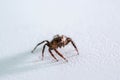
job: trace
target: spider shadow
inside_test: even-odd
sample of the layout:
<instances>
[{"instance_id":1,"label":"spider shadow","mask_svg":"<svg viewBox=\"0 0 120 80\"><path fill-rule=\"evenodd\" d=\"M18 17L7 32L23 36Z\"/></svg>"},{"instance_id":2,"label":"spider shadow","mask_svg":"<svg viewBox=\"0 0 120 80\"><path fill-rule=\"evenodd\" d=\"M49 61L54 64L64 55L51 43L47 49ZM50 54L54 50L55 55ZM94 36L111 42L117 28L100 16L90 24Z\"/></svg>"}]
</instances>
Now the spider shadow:
<instances>
[{"instance_id":1,"label":"spider shadow","mask_svg":"<svg viewBox=\"0 0 120 80\"><path fill-rule=\"evenodd\" d=\"M26 62L25 60L31 58L31 56L35 55L33 54L29 51L25 51L27 52L20 53L13 56L2 59L0 59L0 76L3 76L11 74L25 72L27 71L40 69L54 66L60 65L67 62L64 61L62 60L57 61L59 62L54 61L54 59L51 59L51 56L46 56L44 61L39 61L41 60L37 61L33 61L32 59L32 63L30 60L30 62ZM38 54L37 52L39 52L42 50L40 49L36 49L35 54L37 53ZM73 56L74 55L70 56L73 57Z\"/></svg>"}]
</instances>

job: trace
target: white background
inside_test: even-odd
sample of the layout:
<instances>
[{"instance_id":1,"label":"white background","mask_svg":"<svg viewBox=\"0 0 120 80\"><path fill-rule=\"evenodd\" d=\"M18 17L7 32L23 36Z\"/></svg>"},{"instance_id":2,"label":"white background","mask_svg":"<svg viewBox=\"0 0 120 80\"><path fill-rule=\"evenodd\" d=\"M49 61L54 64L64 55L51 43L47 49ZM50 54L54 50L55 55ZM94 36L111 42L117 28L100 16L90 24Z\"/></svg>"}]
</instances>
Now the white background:
<instances>
[{"instance_id":1,"label":"white background","mask_svg":"<svg viewBox=\"0 0 120 80\"><path fill-rule=\"evenodd\" d=\"M120 30L120 1L118 0L0 0L0 80L120 80L120 36L119 38ZM78 48L80 55L77 56L75 51L72 45L70 44L64 48L58 50L70 61L67 63L57 55L55 55L59 60L59 62L55 62L55 61L50 55L46 48L44 61L41 61L41 55L42 45L36 50L35 54L30 53L36 44L46 39L50 41L55 34L63 34L71 37L76 44Z\"/></svg>"}]
</instances>

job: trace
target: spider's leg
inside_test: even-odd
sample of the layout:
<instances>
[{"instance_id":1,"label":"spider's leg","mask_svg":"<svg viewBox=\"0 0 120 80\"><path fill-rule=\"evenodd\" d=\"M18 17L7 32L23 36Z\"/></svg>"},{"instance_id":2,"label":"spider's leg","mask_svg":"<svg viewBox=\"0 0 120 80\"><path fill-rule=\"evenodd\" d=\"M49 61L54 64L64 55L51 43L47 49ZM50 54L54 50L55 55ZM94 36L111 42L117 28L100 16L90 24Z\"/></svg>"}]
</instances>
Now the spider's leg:
<instances>
[{"instance_id":1,"label":"spider's leg","mask_svg":"<svg viewBox=\"0 0 120 80\"><path fill-rule=\"evenodd\" d=\"M37 44L33 50L31 52L33 53L37 47L41 44L45 42L50 42L46 40L45 40L43 41L42 42Z\"/></svg>"},{"instance_id":2,"label":"spider's leg","mask_svg":"<svg viewBox=\"0 0 120 80\"><path fill-rule=\"evenodd\" d=\"M47 44L46 43L43 47L42 52L42 61L44 57L44 51Z\"/></svg>"},{"instance_id":3,"label":"spider's leg","mask_svg":"<svg viewBox=\"0 0 120 80\"><path fill-rule=\"evenodd\" d=\"M55 49L53 50L61 57L68 62L68 60L59 52L57 51L59 50Z\"/></svg>"},{"instance_id":4,"label":"spider's leg","mask_svg":"<svg viewBox=\"0 0 120 80\"><path fill-rule=\"evenodd\" d=\"M71 39L70 41L74 47L77 52L78 56L79 54L79 52L75 44Z\"/></svg>"},{"instance_id":5,"label":"spider's leg","mask_svg":"<svg viewBox=\"0 0 120 80\"><path fill-rule=\"evenodd\" d=\"M56 57L54 55L50 49L49 50L49 51L52 57L57 61L58 61Z\"/></svg>"}]
</instances>

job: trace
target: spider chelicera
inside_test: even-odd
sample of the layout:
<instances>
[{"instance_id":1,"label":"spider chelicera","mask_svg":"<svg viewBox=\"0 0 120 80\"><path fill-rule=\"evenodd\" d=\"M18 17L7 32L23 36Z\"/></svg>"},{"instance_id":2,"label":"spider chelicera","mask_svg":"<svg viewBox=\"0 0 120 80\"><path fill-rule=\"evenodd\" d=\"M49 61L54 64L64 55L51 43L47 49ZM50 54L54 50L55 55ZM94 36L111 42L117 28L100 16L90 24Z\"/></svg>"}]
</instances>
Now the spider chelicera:
<instances>
[{"instance_id":1,"label":"spider chelicera","mask_svg":"<svg viewBox=\"0 0 120 80\"><path fill-rule=\"evenodd\" d=\"M31 52L33 53L38 46L43 43L46 42L43 47L42 52L42 59L43 61L45 47L48 46L48 50L53 58L57 61L59 60L54 56L54 55L51 50L53 50L61 57L66 61L68 62L68 60L56 49L59 48L66 46L69 42L70 44L70 41L77 52L78 56L79 54L78 50L75 44L72 39L64 35L59 36L61 35L55 35L51 42L50 42L47 40L45 40L37 44L33 50Z\"/></svg>"}]
</instances>

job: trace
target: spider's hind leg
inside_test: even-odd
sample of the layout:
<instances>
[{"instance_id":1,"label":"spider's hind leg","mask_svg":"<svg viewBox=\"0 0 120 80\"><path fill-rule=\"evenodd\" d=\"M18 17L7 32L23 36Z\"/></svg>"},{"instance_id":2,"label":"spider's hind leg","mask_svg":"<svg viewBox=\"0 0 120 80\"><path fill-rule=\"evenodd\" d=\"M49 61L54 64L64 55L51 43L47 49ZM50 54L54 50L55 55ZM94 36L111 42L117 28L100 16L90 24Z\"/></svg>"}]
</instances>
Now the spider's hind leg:
<instances>
[{"instance_id":1,"label":"spider's hind leg","mask_svg":"<svg viewBox=\"0 0 120 80\"><path fill-rule=\"evenodd\" d=\"M42 41L42 42L37 44L33 50L30 52L33 53L38 46L45 42L48 42L49 44L49 41L46 40Z\"/></svg>"},{"instance_id":2,"label":"spider's hind leg","mask_svg":"<svg viewBox=\"0 0 120 80\"><path fill-rule=\"evenodd\" d=\"M44 57L44 51L47 44L46 43L43 47L42 52L42 61Z\"/></svg>"}]
</instances>

